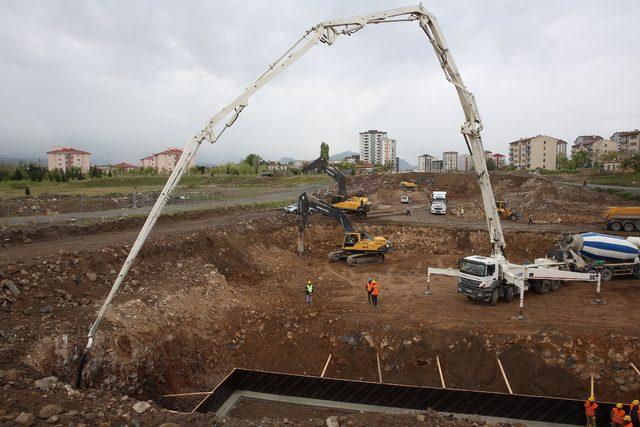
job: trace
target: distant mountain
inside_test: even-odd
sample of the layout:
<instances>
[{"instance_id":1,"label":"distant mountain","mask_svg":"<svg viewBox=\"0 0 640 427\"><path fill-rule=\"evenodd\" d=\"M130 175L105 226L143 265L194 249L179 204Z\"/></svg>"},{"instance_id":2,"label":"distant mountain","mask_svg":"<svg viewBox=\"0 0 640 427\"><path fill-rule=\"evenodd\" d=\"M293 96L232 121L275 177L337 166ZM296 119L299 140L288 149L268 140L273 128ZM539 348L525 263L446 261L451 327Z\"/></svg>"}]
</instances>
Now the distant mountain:
<instances>
[{"instance_id":1,"label":"distant mountain","mask_svg":"<svg viewBox=\"0 0 640 427\"><path fill-rule=\"evenodd\" d=\"M415 167L403 159L399 159L399 170L402 171L410 171L414 169Z\"/></svg>"},{"instance_id":2,"label":"distant mountain","mask_svg":"<svg viewBox=\"0 0 640 427\"><path fill-rule=\"evenodd\" d=\"M357 152L347 151L343 151L345 152L338 153L331 156L329 157L330 161L339 161L343 160L347 157L355 154L359 154Z\"/></svg>"},{"instance_id":3,"label":"distant mountain","mask_svg":"<svg viewBox=\"0 0 640 427\"><path fill-rule=\"evenodd\" d=\"M288 157L282 157L278 162L282 164L287 164L291 162L296 162L296 159Z\"/></svg>"}]
</instances>

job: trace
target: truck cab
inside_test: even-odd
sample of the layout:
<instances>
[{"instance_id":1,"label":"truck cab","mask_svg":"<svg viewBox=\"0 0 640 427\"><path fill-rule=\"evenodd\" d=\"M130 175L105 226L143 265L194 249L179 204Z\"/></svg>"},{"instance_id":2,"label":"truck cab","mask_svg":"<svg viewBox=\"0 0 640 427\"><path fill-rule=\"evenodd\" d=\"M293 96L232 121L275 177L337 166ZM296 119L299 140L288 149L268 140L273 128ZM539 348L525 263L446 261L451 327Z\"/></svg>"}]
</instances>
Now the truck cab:
<instances>
[{"instance_id":1,"label":"truck cab","mask_svg":"<svg viewBox=\"0 0 640 427\"><path fill-rule=\"evenodd\" d=\"M488 257L474 255L463 258L459 262L458 288L458 292L472 299L484 301L491 301L493 304L493 298L497 302L499 295L498 265L495 259Z\"/></svg>"},{"instance_id":2,"label":"truck cab","mask_svg":"<svg viewBox=\"0 0 640 427\"><path fill-rule=\"evenodd\" d=\"M430 210L431 214L435 214L444 215L446 214L446 191L433 191Z\"/></svg>"}]
</instances>

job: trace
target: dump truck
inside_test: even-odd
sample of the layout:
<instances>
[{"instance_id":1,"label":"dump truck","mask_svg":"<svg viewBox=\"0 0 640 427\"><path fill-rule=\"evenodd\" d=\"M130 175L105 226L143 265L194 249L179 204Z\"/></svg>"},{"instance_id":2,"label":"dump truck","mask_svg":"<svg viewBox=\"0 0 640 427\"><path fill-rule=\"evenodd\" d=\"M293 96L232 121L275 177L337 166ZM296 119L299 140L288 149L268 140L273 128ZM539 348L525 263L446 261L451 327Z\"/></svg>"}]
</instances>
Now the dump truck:
<instances>
[{"instance_id":1,"label":"dump truck","mask_svg":"<svg viewBox=\"0 0 640 427\"><path fill-rule=\"evenodd\" d=\"M430 213L435 214L446 215L446 199L447 191L433 191L431 197Z\"/></svg>"},{"instance_id":2,"label":"dump truck","mask_svg":"<svg viewBox=\"0 0 640 427\"><path fill-rule=\"evenodd\" d=\"M631 232L635 230L640 230L640 207L607 207L604 213L604 219L606 228L615 231L619 231L623 230L627 232Z\"/></svg>"},{"instance_id":3,"label":"dump truck","mask_svg":"<svg viewBox=\"0 0 640 427\"><path fill-rule=\"evenodd\" d=\"M591 232L573 235L566 233L559 238L555 246L547 251L547 257L564 263L570 271L600 273L602 281L609 281L614 277L631 276L640 280L640 237L620 237Z\"/></svg>"}]
</instances>

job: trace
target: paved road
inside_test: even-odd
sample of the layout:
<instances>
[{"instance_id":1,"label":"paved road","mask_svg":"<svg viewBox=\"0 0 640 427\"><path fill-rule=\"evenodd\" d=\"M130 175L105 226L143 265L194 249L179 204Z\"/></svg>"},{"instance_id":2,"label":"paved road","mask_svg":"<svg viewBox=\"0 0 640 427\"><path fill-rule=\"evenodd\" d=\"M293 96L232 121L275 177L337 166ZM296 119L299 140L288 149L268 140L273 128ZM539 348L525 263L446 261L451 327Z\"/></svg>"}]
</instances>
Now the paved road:
<instances>
[{"instance_id":1,"label":"paved road","mask_svg":"<svg viewBox=\"0 0 640 427\"><path fill-rule=\"evenodd\" d=\"M284 188L264 188L259 194L251 194L244 197L237 197L227 200L215 200L192 203L182 205L178 204L165 206L163 213L169 213L208 209L219 207L241 206L249 204L282 201L293 201L303 192L314 192L327 186L323 184L315 184ZM36 223L63 223L76 220L80 221L96 219L110 219L128 216L144 215L148 214L152 206L138 208L116 209L115 210L65 214L0 218L0 224L9 226L26 225Z\"/></svg>"},{"instance_id":2,"label":"paved road","mask_svg":"<svg viewBox=\"0 0 640 427\"><path fill-rule=\"evenodd\" d=\"M593 184L587 184L587 188L607 190L609 189L613 190L617 190L629 193L640 194L640 187L617 186L615 185ZM568 185L582 186L584 184L567 182Z\"/></svg>"}]
</instances>

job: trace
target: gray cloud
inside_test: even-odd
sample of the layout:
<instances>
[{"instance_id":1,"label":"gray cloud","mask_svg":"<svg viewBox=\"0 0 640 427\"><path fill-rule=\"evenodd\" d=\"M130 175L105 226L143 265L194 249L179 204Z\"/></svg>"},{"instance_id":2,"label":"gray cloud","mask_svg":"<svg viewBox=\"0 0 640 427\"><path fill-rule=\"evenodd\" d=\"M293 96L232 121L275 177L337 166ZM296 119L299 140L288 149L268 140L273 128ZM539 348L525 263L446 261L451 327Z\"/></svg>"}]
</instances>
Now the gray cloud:
<instances>
[{"instance_id":1,"label":"gray cloud","mask_svg":"<svg viewBox=\"0 0 640 427\"><path fill-rule=\"evenodd\" d=\"M131 161L169 146L181 146L214 114L238 94L307 29L319 21L406 5L385 1L322 2L216 1L68 1L7 1L0 10L0 155L40 157L53 145L74 145L91 151L99 162ZM544 132L570 141L579 134L596 133L608 136L614 131L640 127L640 56L639 2L631 0L614 2L582 1L531 2L523 1L480 2L467 0L425 4L438 18L466 82L476 95L485 125L485 148L505 152L508 140ZM399 155L415 164L418 154L465 148L458 131L463 117L452 87L445 81L430 46L415 23L372 26L331 46L319 45L257 94L235 125L215 146L203 146L198 155L199 162L218 162L237 159L251 151L276 160L283 155L310 159L317 154L319 141L329 141L333 151L357 150L357 131L372 128L384 129L397 138Z\"/></svg>"}]
</instances>

